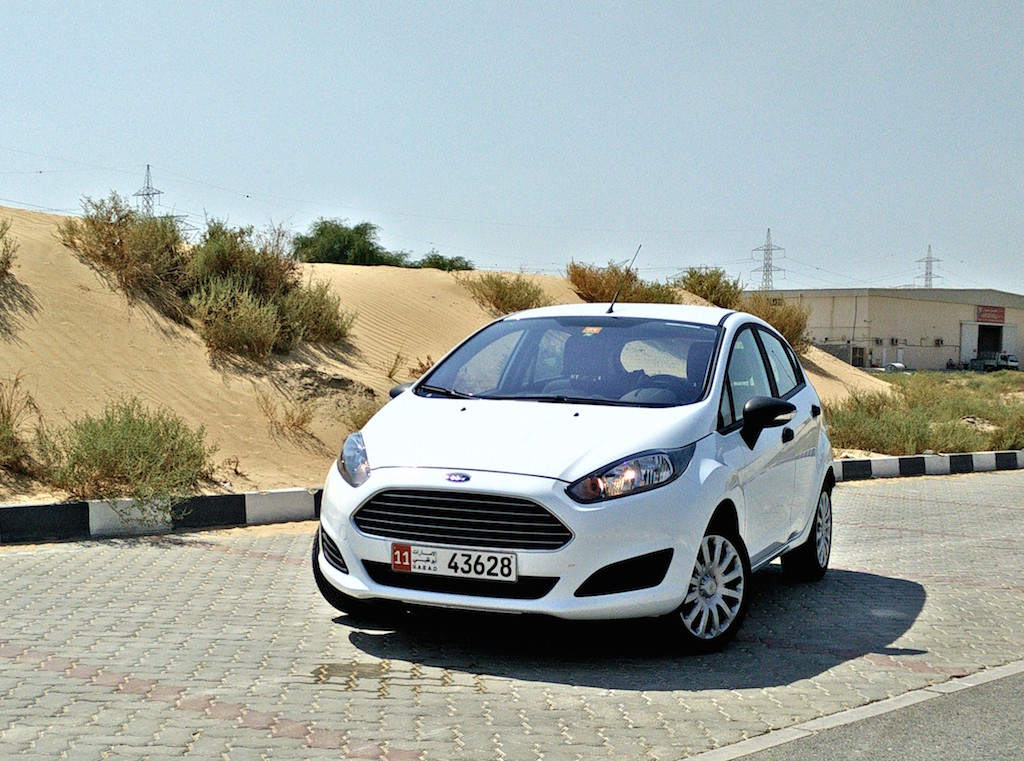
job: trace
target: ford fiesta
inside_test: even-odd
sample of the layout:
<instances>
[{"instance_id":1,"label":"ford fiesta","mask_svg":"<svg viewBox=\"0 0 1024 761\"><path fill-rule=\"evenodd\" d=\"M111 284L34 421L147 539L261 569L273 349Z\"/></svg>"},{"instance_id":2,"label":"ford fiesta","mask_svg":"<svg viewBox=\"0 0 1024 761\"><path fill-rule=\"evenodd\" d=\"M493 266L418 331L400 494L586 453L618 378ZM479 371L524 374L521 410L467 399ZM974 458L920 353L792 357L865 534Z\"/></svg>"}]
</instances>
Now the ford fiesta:
<instances>
[{"instance_id":1,"label":"ford fiesta","mask_svg":"<svg viewBox=\"0 0 1024 761\"><path fill-rule=\"evenodd\" d=\"M395 388L392 400L359 431L349 436L327 478L312 559L315 579L326 601L341 611L357 614L383 604L546 615L573 619L656 617L666 622L691 649L711 650L725 645L741 625L751 592L751 573L780 557L787 577L815 581L827 572L832 539L832 456L818 398L788 343L766 323L748 314L715 308L672 305L589 305L536 308L497 320L465 340L415 383Z\"/></svg>"}]
</instances>

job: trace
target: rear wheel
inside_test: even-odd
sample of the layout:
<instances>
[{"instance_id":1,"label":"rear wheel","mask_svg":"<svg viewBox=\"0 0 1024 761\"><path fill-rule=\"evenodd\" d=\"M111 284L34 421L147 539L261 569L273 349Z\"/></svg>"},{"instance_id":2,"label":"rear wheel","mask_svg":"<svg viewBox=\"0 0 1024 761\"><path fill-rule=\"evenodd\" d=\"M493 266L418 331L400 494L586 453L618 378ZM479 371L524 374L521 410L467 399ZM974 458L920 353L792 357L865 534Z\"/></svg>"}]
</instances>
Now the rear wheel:
<instances>
[{"instance_id":1,"label":"rear wheel","mask_svg":"<svg viewBox=\"0 0 1024 761\"><path fill-rule=\"evenodd\" d=\"M712 652L725 646L739 629L746 612L749 593L750 566L742 543L735 534L717 529L709 529L701 543L682 603L678 609L666 618L687 649L699 652Z\"/></svg>"},{"instance_id":2,"label":"rear wheel","mask_svg":"<svg viewBox=\"0 0 1024 761\"><path fill-rule=\"evenodd\" d=\"M807 540L800 546L782 556L782 566L785 576L794 581L817 581L824 577L829 564L832 542L832 517L831 490L826 486L820 493L810 533Z\"/></svg>"}]
</instances>

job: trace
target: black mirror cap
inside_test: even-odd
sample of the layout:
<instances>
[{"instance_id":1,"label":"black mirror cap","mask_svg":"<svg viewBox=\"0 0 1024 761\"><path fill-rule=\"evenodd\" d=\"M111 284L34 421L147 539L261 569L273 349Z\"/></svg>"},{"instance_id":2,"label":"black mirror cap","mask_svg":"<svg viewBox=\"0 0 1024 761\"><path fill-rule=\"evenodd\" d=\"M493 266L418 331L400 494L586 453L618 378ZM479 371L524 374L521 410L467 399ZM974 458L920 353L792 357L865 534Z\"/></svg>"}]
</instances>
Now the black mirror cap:
<instances>
[{"instance_id":1,"label":"black mirror cap","mask_svg":"<svg viewBox=\"0 0 1024 761\"><path fill-rule=\"evenodd\" d=\"M389 393L389 397L393 399L403 393L407 390L413 386L413 382L408 382L406 383L400 384L392 388Z\"/></svg>"},{"instance_id":2,"label":"black mirror cap","mask_svg":"<svg viewBox=\"0 0 1024 761\"><path fill-rule=\"evenodd\" d=\"M796 414L796 408L792 403L778 398L766 397L754 397L746 402L743 409L743 426L741 430L741 436L748 446L753 449L762 431L767 428L782 426L792 421Z\"/></svg>"}]
</instances>

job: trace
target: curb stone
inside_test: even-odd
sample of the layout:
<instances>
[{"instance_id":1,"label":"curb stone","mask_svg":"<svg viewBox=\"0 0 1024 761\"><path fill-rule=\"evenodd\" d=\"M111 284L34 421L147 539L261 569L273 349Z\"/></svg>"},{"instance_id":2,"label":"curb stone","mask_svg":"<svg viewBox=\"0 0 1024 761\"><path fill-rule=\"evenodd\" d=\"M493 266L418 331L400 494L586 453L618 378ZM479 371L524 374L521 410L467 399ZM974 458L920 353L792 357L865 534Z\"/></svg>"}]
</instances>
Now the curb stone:
<instances>
[{"instance_id":1,"label":"curb stone","mask_svg":"<svg viewBox=\"0 0 1024 761\"><path fill-rule=\"evenodd\" d=\"M926 475L944 475L1007 470L1024 469L1024 450L939 455L937 454L840 460L834 460L834 471L837 482L874 478L903 477Z\"/></svg>"},{"instance_id":2,"label":"curb stone","mask_svg":"<svg viewBox=\"0 0 1024 761\"><path fill-rule=\"evenodd\" d=\"M167 522L144 521L133 507L134 517L125 524L106 500L0 506L0 545L58 540L63 541L160 534L176 531L245 526L317 519L319 515L322 489L287 489L264 492L217 495L201 495L188 498L180 506L185 515ZM116 500L120 509L132 506L131 500Z\"/></svg>"},{"instance_id":3,"label":"curb stone","mask_svg":"<svg viewBox=\"0 0 1024 761\"><path fill-rule=\"evenodd\" d=\"M49 541L67 541L160 534L174 531L233 527L319 519L322 489L285 489L275 491L191 497L183 502L186 515L166 523L144 522L140 516L124 524L107 501L90 501L0 506L0 545ZM940 475L1024 469L1024 450L834 460L834 471L837 482L877 478ZM118 500L119 509L129 506L130 500Z\"/></svg>"}]
</instances>

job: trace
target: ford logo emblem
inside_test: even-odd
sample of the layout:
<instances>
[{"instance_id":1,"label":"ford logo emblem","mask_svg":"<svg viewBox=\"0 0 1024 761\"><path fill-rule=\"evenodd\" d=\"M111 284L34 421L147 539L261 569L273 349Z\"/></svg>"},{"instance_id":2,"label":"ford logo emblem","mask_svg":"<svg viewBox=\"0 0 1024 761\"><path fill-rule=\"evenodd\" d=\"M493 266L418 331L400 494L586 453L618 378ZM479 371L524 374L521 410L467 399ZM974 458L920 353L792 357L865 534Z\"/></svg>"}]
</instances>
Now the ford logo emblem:
<instances>
[{"instance_id":1,"label":"ford logo emblem","mask_svg":"<svg viewBox=\"0 0 1024 761\"><path fill-rule=\"evenodd\" d=\"M464 473L459 473L450 473L445 476L446 480L453 483L464 483L470 481L470 476Z\"/></svg>"}]
</instances>

